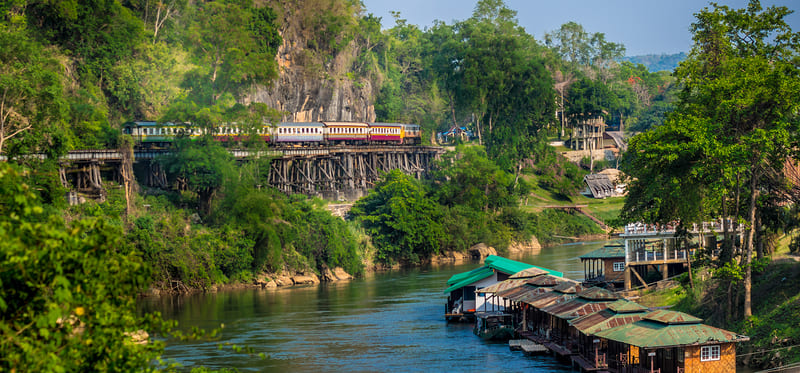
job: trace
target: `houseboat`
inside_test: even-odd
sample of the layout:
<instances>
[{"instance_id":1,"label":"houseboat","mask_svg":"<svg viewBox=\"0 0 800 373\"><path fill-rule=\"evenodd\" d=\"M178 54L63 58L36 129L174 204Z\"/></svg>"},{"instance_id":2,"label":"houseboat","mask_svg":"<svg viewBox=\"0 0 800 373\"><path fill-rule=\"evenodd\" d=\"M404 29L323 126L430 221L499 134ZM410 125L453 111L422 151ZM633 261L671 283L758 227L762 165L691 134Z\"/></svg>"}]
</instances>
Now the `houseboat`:
<instances>
[{"instance_id":1,"label":"houseboat","mask_svg":"<svg viewBox=\"0 0 800 373\"><path fill-rule=\"evenodd\" d=\"M508 313L495 311L491 312L476 312L475 314L476 322L473 330L474 334L483 339L490 340L501 340L506 341L512 338L515 333L515 329L513 321L513 315Z\"/></svg>"},{"instance_id":2,"label":"houseboat","mask_svg":"<svg viewBox=\"0 0 800 373\"><path fill-rule=\"evenodd\" d=\"M449 321L474 321L475 312L486 311L501 311L505 309L504 305L497 299L480 292L480 290L497 283L509 279L511 275L534 267L542 270L549 274L561 277L564 273L493 255L489 255L484 261L484 265L480 267L470 271L453 275L447 282L448 288L443 292L448 295L445 307L445 318Z\"/></svg>"}]
</instances>

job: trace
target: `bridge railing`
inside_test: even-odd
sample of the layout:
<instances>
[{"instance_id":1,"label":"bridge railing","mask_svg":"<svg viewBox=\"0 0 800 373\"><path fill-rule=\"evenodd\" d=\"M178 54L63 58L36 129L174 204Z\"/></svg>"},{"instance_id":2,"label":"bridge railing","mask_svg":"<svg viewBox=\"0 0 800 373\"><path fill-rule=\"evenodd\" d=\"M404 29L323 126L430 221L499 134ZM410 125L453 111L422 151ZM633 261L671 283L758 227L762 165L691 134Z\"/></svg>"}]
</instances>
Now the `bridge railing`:
<instances>
[{"instance_id":1,"label":"bridge railing","mask_svg":"<svg viewBox=\"0 0 800 373\"><path fill-rule=\"evenodd\" d=\"M628 236L645 235L658 235L675 234L678 223L660 224L654 224L632 223L625 226L623 235ZM723 219L719 219L712 221L699 223L693 223L689 232L692 233L723 232ZM746 226L735 222L731 219L727 219L728 229L732 232L743 232Z\"/></svg>"}]
</instances>

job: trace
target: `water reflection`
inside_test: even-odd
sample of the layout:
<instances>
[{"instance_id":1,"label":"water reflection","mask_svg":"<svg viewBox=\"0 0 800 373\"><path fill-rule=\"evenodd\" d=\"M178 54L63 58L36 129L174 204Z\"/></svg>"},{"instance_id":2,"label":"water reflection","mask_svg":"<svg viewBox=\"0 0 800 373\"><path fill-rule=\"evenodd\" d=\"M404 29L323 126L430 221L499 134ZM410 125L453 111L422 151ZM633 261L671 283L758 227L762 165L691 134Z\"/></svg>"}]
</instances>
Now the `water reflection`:
<instances>
[{"instance_id":1,"label":"water reflection","mask_svg":"<svg viewBox=\"0 0 800 373\"><path fill-rule=\"evenodd\" d=\"M446 296L442 293L447 279L454 274L476 268L477 262L401 270L371 275L367 278L341 283L273 290L243 290L178 297L149 298L142 302L142 311L158 310L168 319L178 320L182 328L198 327L210 330L226 324L220 341L169 342L164 358L173 359L189 368L195 365L203 365L213 369L234 367L244 371L350 371L367 372L396 370L411 371L513 371L568 372L570 368L547 356L531 357L509 350L506 343L487 343L474 336L470 325L445 323L442 316ZM583 278L583 267L577 257L604 245L600 243L576 244L543 249L540 253L519 256L515 259L564 272L567 277L578 279ZM230 349L217 349L220 343L245 345L267 355L267 359L233 353Z\"/></svg>"}]
</instances>

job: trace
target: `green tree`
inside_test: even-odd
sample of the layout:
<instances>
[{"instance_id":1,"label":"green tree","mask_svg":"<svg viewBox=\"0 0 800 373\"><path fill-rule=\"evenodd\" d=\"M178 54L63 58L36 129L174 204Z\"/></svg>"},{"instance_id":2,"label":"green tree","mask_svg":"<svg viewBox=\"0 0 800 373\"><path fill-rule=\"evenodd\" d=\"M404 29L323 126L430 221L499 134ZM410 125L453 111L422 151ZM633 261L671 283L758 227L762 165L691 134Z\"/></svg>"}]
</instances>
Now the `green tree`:
<instances>
[{"instance_id":1,"label":"green tree","mask_svg":"<svg viewBox=\"0 0 800 373\"><path fill-rule=\"evenodd\" d=\"M208 138L192 141L185 138L176 140L174 150L170 155L163 157L161 161L169 175L173 178L179 189L186 189L197 194L199 210L205 215L210 215L213 199L231 177L231 173L234 167L234 161L232 155L219 145Z\"/></svg>"},{"instance_id":2,"label":"green tree","mask_svg":"<svg viewBox=\"0 0 800 373\"><path fill-rule=\"evenodd\" d=\"M90 0L86 1L59 1L54 4L50 2L30 2L26 10L29 25L38 29L45 37L73 53L81 77L103 88L108 71L120 61L126 61L130 59L136 46L144 39L143 24L129 9L124 7L116 0Z\"/></svg>"},{"instance_id":3,"label":"green tree","mask_svg":"<svg viewBox=\"0 0 800 373\"><path fill-rule=\"evenodd\" d=\"M659 187L645 184L661 181L662 196L672 195L673 201L695 201L694 206L681 203L675 214L684 223L696 222L701 210L707 214L711 205L721 206L715 212L727 215L730 200L739 201L740 194L747 198L746 214L738 214L739 205L734 203L734 217L741 217L753 228L758 226L756 219L759 215L762 188L767 180L766 175L781 174L784 163L798 145L798 104L795 98L800 92L800 73L796 66L799 48L798 39L784 19L791 12L785 7L762 8L758 0L752 0L745 9L733 10L725 6L714 5L699 12L692 28L695 43L689 56L676 71L678 83L684 85L676 112L658 132L660 146L681 148L681 152L649 154L643 140L640 146L631 146L629 172L636 178L624 210L631 208L644 213ZM744 317L751 316L751 264L756 229L749 229L742 261L745 268L744 283L745 292ZM664 169L663 164L669 164L675 172L669 180L659 180L645 169L655 170ZM673 196L680 191L686 194Z\"/></svg>"},{"instance_id":4,"label":"green tree","mask_svg":"<svg viewBox=\"0 0 800 373\"><path fill-rule=\"evenodd\" d=\"M383 177L369 194L355 203L349 213L361 222L371 237L378 250L377 257L382 262L406 261L415 263L439 252L444 230L441 224L442 213L438 205L425 195L424 189L420 182L398 170L392 170Z\"/></svg>"},{"instance_id":5,"label":"green tree","mask_svg":"<svg viewBox=\"0 0 800 373\"><path fill-rule=\"evenodd\" d=\"M24 31L13 31L0 26L0 152L10 157L37 152L44 152L54 158L62 154L68 149L69 140L63 128L64 122L68 114L67 107L63 93L62 78L58 72L61 68L54 56L48 55L43 46L30 39Z\"/></svg>"},{"instance_id":6,"label":"green tree","mask_svg":"<svg viewBox=\"0 0 800 373\"><path fill-rule=\"evenodd\" d=\"M585 66L606 64L610 61L623 57L625 53L625 47L620 44L606 41L604 33L597 33L591 34L585 30L583 26L575 22L569 22L562 25L558 30L545 34L544 38L545 44L564 60L572 64Z\"/></svg>"},{"instance_id":7,"label":"green tree","mask_svg":"<svg viewBox=\"0 0 800 373\"><path fill-rule=\"evenodd\" d=\"M136 295L148 285L149 273L140 256L123 241L120 228L101 219L82 219L67 223L52 210L41 204L25 177L5 163L0 163L0 240L4 243L0 255L0 313L0 369L8 371L46 371L55 372L78 371L124 371L153 370L152 363L163 348L163 342L152 340L142 344L134 342L132 335L142 329L151 332L166 332L169 326L154 315L139 315L136 309Z\"/></svg>"},{"instance_id":8,"label":"green tree","mask_svg":"<svg viewBox=\"0 0 800 373\"><path fill-rule=\"evenodd\" d=\"M200 60L200 67L194 73L195 83L205 88L194 91L195 101L207 105L213 105L225 92L237 96L252 84L270 85L272 81L277 75L277 66L274 57L281 40L274 23L276 16L269 8L253 8L251 1L217 0L200 4L195 11L195 20L188 29L188 36L192 47Z\"/></svg>"},{"instance_id":9,"label":"green tree","mask_svg":"<svg viewBox=\"0 0 800 373\"><path fill-rule=\"evenodd\" d=\"M518 199L515 189L513 176L506 172L493 161L488 158L486 153L481 147L473 147L459 146L456 153L449 153L443 156L439 171L435 172L434 179L437 185L434 189L433 195L442 205L451 207L460 206L466 206L476 211L497 212L503 208L514 205Z\"/></svg>"}]
</instances>

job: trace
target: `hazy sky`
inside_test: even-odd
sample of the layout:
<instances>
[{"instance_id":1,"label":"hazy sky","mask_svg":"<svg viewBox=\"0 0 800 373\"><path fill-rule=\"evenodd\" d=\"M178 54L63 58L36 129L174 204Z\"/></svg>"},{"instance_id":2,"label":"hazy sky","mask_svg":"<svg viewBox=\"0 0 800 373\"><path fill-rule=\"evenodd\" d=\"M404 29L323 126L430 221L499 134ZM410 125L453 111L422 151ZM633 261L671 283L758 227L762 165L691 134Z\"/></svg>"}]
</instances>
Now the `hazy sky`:
<instances>
[{"instance_id":1,"label":"hazy sky","mask_svg":"<svg viewBox=\"0 0 800 373\"><path fill-rule=\"evenodd\" d=\"M572 21L579 23L590 33L600 32L606 34L606 40L624 44L628 56L652 54L688 52L692 42L689 27L695 21L694 14L708 5L710 1L700 0L505 0L505 5L518 12L517 17L521 26L538 40L542 42L544 33L558 29L562 24ZM389 11L399 11L403 19L424 29L437 19L450 24L455 20L465 20L472 15L477 0L363 0L367 12L382 18L384 28L391 27L395 24ZM796 11L786 18L795 32L800 32L800 0L761 0L762 6L777 5ZM749 0L717 0L716 3L734 8L744 8Z\"/></svg>"}]
</instances>

